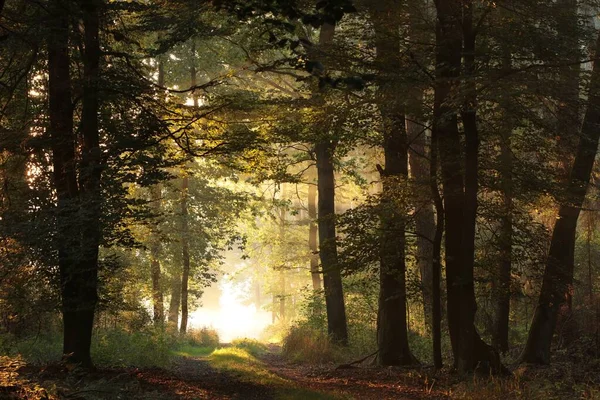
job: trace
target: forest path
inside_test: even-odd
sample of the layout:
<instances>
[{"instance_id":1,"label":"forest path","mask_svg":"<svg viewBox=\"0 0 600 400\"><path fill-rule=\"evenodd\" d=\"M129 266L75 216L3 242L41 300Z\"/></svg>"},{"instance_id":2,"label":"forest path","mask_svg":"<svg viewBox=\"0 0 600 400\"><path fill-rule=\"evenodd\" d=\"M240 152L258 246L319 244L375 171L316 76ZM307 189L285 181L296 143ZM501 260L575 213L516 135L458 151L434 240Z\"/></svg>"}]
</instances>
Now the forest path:
<instances>
[{"instance_id":1,"label":"forest path","mask_svg":"<svg viewBox=\"0 0 600 400\"><path fill-rule=\"evenodd\" d=\"M267 386L242 379L239 374L234 371L220 370L213 368L205 357L181 357L176 361L175 365L167 370L163 369L144 369L135 373L135 377L139 383L143 392L147 397L152 393L156 395L156 399L187 399L234 400L269 400L274 399L272 392Z\"/></svg>"},{"instance_id":2,"label":"forest path","mask_svg":"<svg viewBox=\"0 0 600 400\"><path fill-rule=\"evenodd\" d=\"M301 387L315 391L330 394L333 398L363 400L392 400L433 399L448 398L444 395L428 389L422 382L418 375L407 370L391 368L377 368L373 367L355 368L338 368L333 364L318 365L302 365L288 362L281 356L278 348L270 346L270 351L258 357L272 373Z\"/></svg>"},{"instance_id":3,"label":"forest path","mask_svg":"<svg viewBox=\"0 0 600 400\"><path fill-rule=\"evenodd\" d=\"M442 394L430 390L432 385L425 382L418 372L408 370L384 368L363 368L339 369L333 364L315 366L294 364L287 361L280 355L279 349L271 347L267 352L230 346L217 349L189 348L189 353L177 352L175 362L167 368L107 368L90 371L67 370L61 365L34 366L6 358L0 365L0 399L59 400L190 400L194 399L229 400L399 400L448 398Z\"/></svg>"}]
</instances>

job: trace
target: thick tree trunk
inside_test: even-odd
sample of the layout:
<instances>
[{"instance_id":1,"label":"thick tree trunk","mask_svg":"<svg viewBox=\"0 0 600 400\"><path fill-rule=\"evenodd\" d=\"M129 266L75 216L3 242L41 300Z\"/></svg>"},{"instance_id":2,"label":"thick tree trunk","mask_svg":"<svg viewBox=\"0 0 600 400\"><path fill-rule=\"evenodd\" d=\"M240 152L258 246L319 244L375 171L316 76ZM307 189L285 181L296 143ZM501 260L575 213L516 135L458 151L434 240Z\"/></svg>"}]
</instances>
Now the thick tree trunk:
<instances>
[{"instance_id":1,"label":"thick tree trunk","mask_svg":"<svg viewBox=\"0 0 600 400\"><path fill-rule=\"evenodd\" d=\"M345 306L343 292L341 273L338 262L336 228L335 223L335 185L333 161L333 156L335 144L332 140L322 139L315 147L317 170L318 194L318 225L320 249L319 253L323 272L323 280L326 304L326 309L328 324L328 333L333 341L346 346L348 339ZM326 46L332 42L334 34L334 26L326 23L321 27L319 45Z\"/></svg>"},{"instance_id":2,"label":"thick tree trunk","mask_svg":"<svg viewBox=\"0 0 600 400\"><path fill-rule=\"evenodd\" d=\"M600 67L595 60L590 85L587 110L585 115L568 185L554 227L539 300L536 308L525 348L521 356L521 362L526 362L540 364L546 364L550 362L550 351L559 311L568 307L573 288L574 258L575 241L577 222L586 194L598 146L600 135ZM600 54L600 35L596 44L596 55Z\"/></svg>"},{"instance_id":3,"label":"thick tree trunk","mask_svg":"<svg viewBox=\"0 0 600 400\"><path fill-rule=\"evenodd\" d=\"M69 5L59 0L50 4L53 36L48 45L50 134L52 139L54 178L58 202L57 221L64 335L63 340L63 353L66 361L92 366L90 351L95 309L97 303L98 257L100 238L100 199L101 153L99 145L98 118L99 104L98 87L100 56L99 31L99 11L97 2L81 2L84 32L84 51L82 57L84 66L81 123L81 160L79 177L76 172L75 137L73 132L69 48Z\"/></svg>"},{"instance_id":4,"label":"thick tree trunk","mask_svg":"<svg viewBox=\"0 0 600 400\"><path fill-rule=\"evenodd\" d=\"M376 57L380 77L378 95L384 141L385 169L378 166L381 176L383 187L381 198L381 208L380 285L377 328L378 358L379 365L409 365L418 362L409 350L406 299L406 230L408 206L397 201L408 189L408 143L404 111L405 107L401 102L399 82L397 71L400 65L400 56L399 17L401 2L397 0L383 0L371 4L371 17L375 27Z\"/></svg>"},{"instance_id":5,"label":"thick tree trunk","mask_svg":"<svg viewBox=\"0 0 600 400\"><path fill-rule=\"evenodd\" d=\"M188 203L187 205L188 196L189 180L186 174L182 180L182 194L181 205L182 231L181 235L182 255L183 264L181 290L181 317L180 332L186 334L188 322L188 287L190 271L189 235L188 218Z\"/></svg>"},{"instance_id":6,"label":"thick tree trunk","mask_svg":"<svg viewBox=\"0 0 600 400\"><path fill-rule=\"evenodd\" d=\"M314 181L316 174L315 167L311 166L309 170L308 197L309 236L310 264L310 270L312 279L313 289L316 292L320 291L322 287L321 279L319 269L319 261L317 237L318 233L317 222L317 188Z\"/></svg>"},{"instance_id":7,"label":"thick tree trunk","mask_svg":"<svg viewBox=\"0 0 600 400\"><path fill-rule=\"evenodd\" d=\"M57 231L58 259L61 281L62 308L64 333L63 340L63 353L65 357L71 356L74 360L91 364L89 349L85 351L85 337L78 338L75 330L78 290L76 276L80 232L74 220L77 216L79 191L77 181L75 147L75 139L73 131L69 46L69 17L64 8L64 1L55 0L50 4L51 10L52 38L48 40L48 69L49 131L52 141L53 179L57 194Z\"/></svg>"},{"instance_id":8,"label":"thick tree trunk","mask_svg":"<svg viewBox=\"0 0 600 400\"><path fill-rule=\"evenodd\" d=\"M405 236L407 213L407 208L398 210L398 206L394 200L398 197L402 190L407 190L407 146L406 133L404 129L404 119L402 115L386 115L386 119L391 117L395 120L386 127L384 148L386 165L385 170L381 170L383 184L381 225L382 233L380 251L380 286L377 329L377 338L379 353L377 358L379 365L409 365L417 362L410 350L408 342L407 312L406 305L406 272L405 253L406 243Z\"/></svg>"},{"instance_id":9,"label":"thick tree trunk","mask_svg":"<svg viewBox=\"0 0 600 400\"><path fill-rule=\"evenodd\" d=\"M455 367L462 372L472 371L480 362L484 362L493 370L497 371L501 368L498 356L493 349L482 341L474 325L476 306L474 290L474 247L477 205L478 143L475 107L475 86L473 80L475 34L472 30L472 4L468 1L457 3L437 1L436 5L438 17L436 63L436 79L434 101L434 128L438 137L443 185L446 234L445 238L448 311L448 320ZM464 87L466 98L462 116L465 131L464 170L461 158L462 153L456 107L452 102L460 76L463 34L466 78Z\"/></svg>"}]
</instances>

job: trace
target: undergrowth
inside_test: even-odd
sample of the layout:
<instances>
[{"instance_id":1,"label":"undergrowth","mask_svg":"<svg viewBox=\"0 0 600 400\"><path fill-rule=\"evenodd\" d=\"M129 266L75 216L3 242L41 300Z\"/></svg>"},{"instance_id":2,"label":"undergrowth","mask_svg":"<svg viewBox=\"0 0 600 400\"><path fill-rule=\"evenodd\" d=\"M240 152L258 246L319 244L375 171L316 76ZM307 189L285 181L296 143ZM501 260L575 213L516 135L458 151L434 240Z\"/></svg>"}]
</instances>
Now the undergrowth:
<instances>
[{"instance_id":1,"label":"undergrowth","mask_svg":"<svg viewBox=\"0 0 600 400\"><path fill-rule=\"evenodd\" d=\"M209 354L219 343L216 331L206 328L190 331L183 335L160 328L148 327L134 331L122 329L99 329L95 331L92 344L92 358L95 364L100 367L166 367L170 366L175 357L182 355L199 356ZM58 333L47 333L29 337L20 338L6 334L0 335L0 355L19 357L29 364L42 365L59 361L62 356L62 336Z\"/></svg>"}]
</instances>

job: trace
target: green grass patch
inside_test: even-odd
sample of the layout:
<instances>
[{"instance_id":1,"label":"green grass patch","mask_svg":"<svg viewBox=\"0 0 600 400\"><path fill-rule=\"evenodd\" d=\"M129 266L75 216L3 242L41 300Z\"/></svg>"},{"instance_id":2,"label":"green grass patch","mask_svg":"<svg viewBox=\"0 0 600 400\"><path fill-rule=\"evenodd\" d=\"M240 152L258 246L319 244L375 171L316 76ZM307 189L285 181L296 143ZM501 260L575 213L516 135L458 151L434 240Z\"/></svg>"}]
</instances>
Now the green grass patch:
<instances>
[{"instance_id":1,"label":"green grass patch","mask_svg":"<svg viewBox=\"0 0 600 400\"><path fill-rule=\"evenodd\" d=\"M295 382L288 380L273 373L246 348L234 347L228 347L215 350L207 359L214 368L227 371L233 373L242 381L266 386L273 390L276 399L281 400L336 400L345 399L343 397L311 390L299 387Z\"/></svg>"},{"instance_id":2,"label":"green grass patch","mask_svg":"<svg viewBox=\"0 0 600 400\"><path fill-rule=\"evenodd\" d=\"M172 354L176 356L185 357L205 357L211 354L215 349L214 347L201 347L188 344L180 345L177 349L172 350Z\"/></svg>"}]
</instances>

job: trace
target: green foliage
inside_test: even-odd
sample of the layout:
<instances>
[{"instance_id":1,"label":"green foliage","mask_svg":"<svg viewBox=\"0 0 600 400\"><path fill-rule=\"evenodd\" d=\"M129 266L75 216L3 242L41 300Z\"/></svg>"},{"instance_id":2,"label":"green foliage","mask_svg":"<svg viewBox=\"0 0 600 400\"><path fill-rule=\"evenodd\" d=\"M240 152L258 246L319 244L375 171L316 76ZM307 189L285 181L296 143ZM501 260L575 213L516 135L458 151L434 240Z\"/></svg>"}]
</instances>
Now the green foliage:
<instances>
[{"instance_id":1,"label":"green foliage","mask_svg":"<svg viewBox=\"0 0 600 400\"><path fill-rule=\"evenodd\" d=\"M340 359L341 352L331 342L327 334L322 332L322 330L314 328L307 324L298 323L290 328L282 343L282 352L285 357L293 361L298 362L314 363L315 364L336 361Z\"/></svg>"},{"instance_id":2,"label":"green foliage","mask_svg":"<svg viewBox=\"0 0 600 400\"><path fill-rule=\"evenodd\" d=\"M120 328L106 329L97 329L93 338L92 347L92 354L95 364L100 367L169 367L174 360L174 355L201 356L209 354L218 346L218 334L214 330L207 328L192 330L186 335L174 334L162 329L151 327L145 327L131 331ZM19 356L25 361L34 364L47 364L60 360L62 355L62 336L58 333L53 334L45 334L24 338L17 338L9 334L0 335L0 355Z\"/></svg>"},{"instance_id":3,"label":"green foliage","mask_svg":"<svg viewBox=\"0 0 600 400\"><path fill-rule=\"evenodd\" d=\"M185 335L179 337L179 344L185 344L190 346L205 347L211 347L216 348L219 344L219 337L217 331L210 328L204 327L200 329L192 329L187 331Z\"/></svg>"},{"instance_id":4,"label":"green foliage","mask_svg":"<svg viewBox=\"0 0 600 400\"><path fill-rule=\"evenodd\" d=\"M231 345L237 348L243 349L247 351L252 355L256 357L264 354L268 351L268 347L263 343L253 339L243 338L245 339L237 339L232 341Z\"/></svg>"},{"instance_id":5,"label":"green foliage","mask_svg":"<svg viewBox=\"0 0 600 400\"><path fill-rule=\"evenodd\" d=\"M165 367L169 365L172 360L171 349L175 343L174 338L164 331L159 329L147 328L141 331L131 332L117 329L103 332L104 331L97 332L92 347L92 354L97 365L113 366L138 366L142 367L155 366Z\"/></svg>"}]
</instances>

